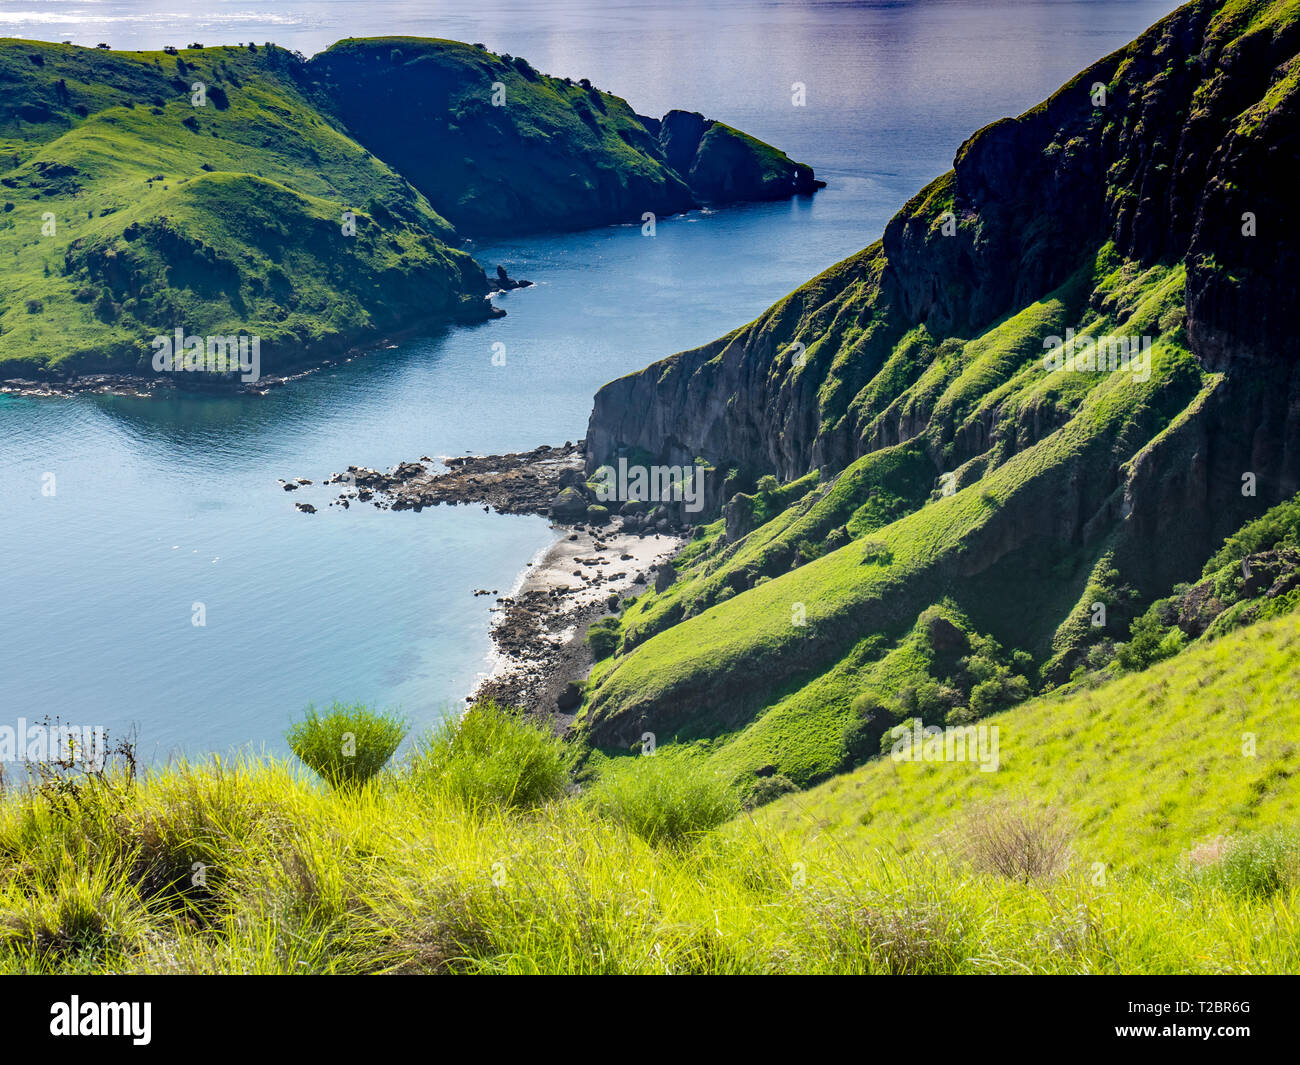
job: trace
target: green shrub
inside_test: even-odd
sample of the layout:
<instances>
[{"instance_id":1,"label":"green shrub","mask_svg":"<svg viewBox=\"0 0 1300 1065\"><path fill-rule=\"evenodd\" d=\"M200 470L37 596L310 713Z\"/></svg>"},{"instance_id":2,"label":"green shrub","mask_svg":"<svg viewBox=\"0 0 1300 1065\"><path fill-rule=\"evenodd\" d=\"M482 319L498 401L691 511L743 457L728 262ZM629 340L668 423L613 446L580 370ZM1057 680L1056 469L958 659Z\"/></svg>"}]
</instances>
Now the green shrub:
<instances>
[{"instance_id":1,"label":"green shrub","mask_svg":"<svg viewBox=\"0 0 1300 1065\"><path fill-rule=\"evenodd\" d=\"M789 793L799 790L794 781L784 774L774 774L770 776L756 778L747 790L743 805L747 809L753 809L767 804Z\"/></svg>"},{"instance_id":2,"label":"green shrub","mask_svg":"<svg viewBox=\"0 0 1300 1065\"><path fill-rule=\"evenodd\" d=\"M1132 671L1141 670L1175 654L1181 649L1185 639L1180 629L1167 627L1161 620L1154 606L1131 624L1129 642L1119 646L1116 657L1122 669Z\"/></svg>"},{"instance_id":3,"label":"green shrub","mask_svg":"<svg viewBox=\"0 0 1300 1065\"><path fill-rule=\"evenodd\" d=\"M870 689L856 696L851 703L852 717L842 733L846 768L853 767L881 752L882 738L894 719L889 706L877 691Z\"/></svg>"},{"instance_id":4,"label":"green shrub","mask_svg":"<svg viewBox=\"0 0 1300 1065\"><path fill-rule=\"evenodd\" d=\"M406 733L406 723L397 716L376 712L361 704L347 705L335 702L322 716L312 705L308 707L303 721L292 724L287 734L287 741L294 754L334 788L361 785L375 776L391 758Z\"/></svg>"},{"instance_id":5,"label":"green shrub","mask_svg":"<svg viewBox=\"0 0 1300 1065\"><path fill-rule=\"evenodd\" d=\"M1238 563L1248 555L1285 546L1294 547L1300 544L1300 493L1290 499L1270 509L1265 515L1247 524L1226 539L1218 552L1204 564L1202 578L1208 578L1226 566Z\"/></svg>"},{"instance_id":6,"label":"green shrub","mask_svg":"<svg viewBox=\"0 0 1300 1065\"><path fill-rule=\"evenodd\" d=\"M927 726L921 717L909 717L888 725L880 738L879 745L880 755L891 756L896 748L900 753L912 750L916 743L916 730L919 725L924 738L924 729L938 726L931 725Z\"/></svg>"},{"instance_id":7,"label":"green shrub","mask_svg":"<svg viewBox=\"0 0 1300 1065\"><path fill-rule=\"evenodd\" d=\"M979 718L980 714L971 706L954 706L944 717L944 725L950 727L961 727L971 724Z\"/></svg>"},{"instance_id":8,"label":"green shrub","mask_svg":"<svg viewBox=\"0 0 1300 1065\"><path fill-rule=\"evenodd\" d=\"M740 804L736 791L702 764L689 759L643 756L618 760L604 771L591 793L591 802L600 814L621 824L634 834L652 844L684 845L728 820L738 812Z\"/></svg>"},{"instance_id":9,"label":"green shrub","mask_svg":"<svg viewBox=\"0 0 1300 1065\"><path fill-rule=\"evenodd\" d=\"M897 692L896 700L901 715L913 716L928 720L944 715L952 704L945 703L943 690L938 682L931 679L925 679L915 684L905 686Z\"/></svg>"},{"instance_id":10,"label":"green shrub","mask_svg":"<svg viewBox=\"0 0 1300 1065\"><path fill-rule=\"evenodd\" d=\"M815 542L804 538L797 544L796 553L797 564L805 564L820 558L825 554L827 549L825 543Z\"/></svg>"},{"instance_id":11,"label":"green shrub","mask_svg":"<svg viewBox=\"0 0 1300 1065\"><path fill-rule=\"evenodd\" d=\"M475 704L458 720L448 720L421 745L412 763L412 778L422 786L437 785L468 805L499 806L526 808L535 807L564 795L570 783L570 754L563 741L552 732L490 702Z\"/></svg>"},{"instance_id":12,"label":"green shrub","mask_svg":"<svg viewBox=\"0 0 1300 1065\"><path fill-rule=\"evenodd\" d=\"M588 630L586 639L594 657L598 661L608 657L616 651L620 640L618 619L606 618L593 623Z\"/></svg>"},{"instance_id":13,"label":"green shrub","mask_svg":"<svg viewBox=\"0 0 1300 1065\"><path fill-rule=\"evenodd\" d=\"M976 715L981 716L994 712L1002 703L1002 682L995 678L978 682L971 691L970 700L970 710Z\"/></svg>"}]
</instances>

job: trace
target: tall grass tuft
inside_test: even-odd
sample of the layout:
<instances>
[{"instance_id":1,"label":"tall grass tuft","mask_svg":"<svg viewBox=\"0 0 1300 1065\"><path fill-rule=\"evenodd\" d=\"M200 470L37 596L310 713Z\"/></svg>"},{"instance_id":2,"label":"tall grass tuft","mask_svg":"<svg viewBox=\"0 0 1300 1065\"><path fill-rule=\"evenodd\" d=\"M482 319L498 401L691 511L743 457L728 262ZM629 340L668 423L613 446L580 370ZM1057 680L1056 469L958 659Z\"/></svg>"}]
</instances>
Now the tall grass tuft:
<instances>
[{"instance_id":1,"label":"tall grass tuft","mask_svg":"<svg viewBox=\"0 0 1300 1065\"><path fill-rule=\"evenodd\" d=\"M525 810L501 804L470 810L451 789L408 780L400 767L355 790L320 788L284 763L211 761L150 770L137 782L110 776L69 804L51 789L28 787L0 797L0 973L913 973L1294 972L1300 970L1300 890L1286 886L1267 898L1196 886L1162 866L1117 872L1102 885L1083 875L1043 883L972 875L926 848L898 855L850 843L824 829L817 838L773 831L745 817L697 836L682 826L715 819L677 816L675 834L661 831L666 819L635 821L653 839L689 838L691 847L654 846L616 819L594 816L591 797L568 797ZM687 790L687 780L720 786L699 764L662 753L612 766L600 788L606 799L637 783L652 796L624 810L640 815ZM1267 855L1266 846L1242 846L1237 855ZM195 883L194 864L206 872L206 885Z\"/></svg>"},{"instance_id":2,"label":"tall grass tuft","mask_svg":"<svg viewBox=\"0 0 1300 1065\"><path fill-rule=\"evenodd\" d=\"M42 967L69 965L77 969L93 968L142 938L146 930L145 911L136 891L110 868L89 863L84 845L74 859L73 853L65 850L58 864L48 870L49 876L31 878L29 882L11 881L0 894L0 949Z\"/></svg>"},{"instance_id":3,"label":"tall grass tuft","mask_svg":"<svg viewBox=\"0 0 1300 1065\"><path fill-rule=\"evenodd\" d=\"M651 756L620 759L606 768L591 793L591 802L600 815L614 820L650 844L684 845L735 816L740 807L740 799L735 790L717 776L714 771L691 759Z\"/></svg>"},{"instance_id":4,"label":"tall grass tuft","mask_svg":"<svg viewBox=\"0 0 1300 1065\"><path fill-rule=\"evenodd\" d=\"M398 747L406 732L406 723L400 717L375 711L361 704L348 705L335 702L323 715L308 705L303 721L292 724L286 736L292 752L334 788L351 788L365 783L382 770Z\"/></svg>"},{"instance_id":5,"label":"tall grass tuft","mask_svg":"<svg viewBox=\"0 0 1300 1065\"><path fill-rule=\"evenodd\" d=\"M1201 885L1219 887L1228 894L1246 898L1267 899L1291 887L1300 886L1300 837L1293 831L1273 829L1265 831L1230 837L1220 836L1200 844L1183 855L1179 864L1184 875Z\"/></svg>"},{"instance_id":6,"label":"tall grass tuft","mask_svg":"<svg viewBox=\"0 0 1300 1065\"><path fill-rule=\"evenodd\" d=\"M409 770L415 785L440 789L468 805L532 808L564 796L571 780L571 755L564 742L550 731L490 702L475 704L459 719L446 720L418 749Z\"/></svg>"}]
</instances>

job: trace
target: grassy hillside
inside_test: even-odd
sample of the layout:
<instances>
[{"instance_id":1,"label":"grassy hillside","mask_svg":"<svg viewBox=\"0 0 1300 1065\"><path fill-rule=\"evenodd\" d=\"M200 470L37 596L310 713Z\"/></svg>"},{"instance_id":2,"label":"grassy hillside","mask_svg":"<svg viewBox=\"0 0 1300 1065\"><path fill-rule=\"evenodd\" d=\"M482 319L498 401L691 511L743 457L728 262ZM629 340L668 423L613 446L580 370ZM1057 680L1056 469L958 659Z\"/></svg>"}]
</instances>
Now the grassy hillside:
<instances>
[{"instance_id":1,"label":"grassy hillside","mask_svg":"<svg viewBox=\"0 0 1300 1065\"><path fill-rule=\"evenodd\" d=\"M278 763L172 765L135 781L121 770L87 775L50 769L38 783L0 795L0 972L152 973L1271 973L1300 968L1300 839L1292 829L1297 803L1296 698L1300 675L1300 620L1290 617L1265 623L1103 688L1028 705L989 720L1001 729L1001 768L988 774L966 764L876 765L728 822L739 798L703 760L680 748L602 765L577 794L568 781L566 745L518 720L483 707L419 745L409 759L367 781L327 771L339 762L335 734L301 727L290 739L336 788ZM356 764L382 765L401 733L380 720L367 729L352 707L335 724L360 736ZM1256 757L1242 757L1241 736L1256 736Z\"/></svg>"},{"instance_id":2,"label":"grassy hillside","mask_svg":"<svg viewBox=\"0 0 1300 1065\"><path fill-rule=\"evenodd\" d=\"M4 216L0 224L0 258L8 263L0 287L0 361L4 376L67 371L149 372L152 337L180 328L197 335L240 333L261 336L264 373L312 363L323 354L403 326L487 315L485 278L470 256L446 244L454 232L421 195L308 102L296 85L296 59L281 50L226 47L130 55L31 42L2 42L0 46L0 83L7 86L0 124ZM356 236L342 232L345 211L356 212ZM195 83L204 84L205 106L192 104Z\"/></svg>"},{"instance_id":3,"label":"grassy hillside","mask_svg":"<svg viewBox=\"0 0 1300 1065\"><path fill-rule=\"evenodd\" d=\"M599 747L632 742L645 729L685 739L712 737L720 760L741 770L772 764L800 784L825 777L847 757L842 738L855 696L872 687L891 686L887 658L927 608L946 601L969 617L973 630L1044 661L1060 622L1070 619L1101 554L1071 543L1049 516L1097 507L1114 492L1114 467L1135 457L1215 382L1191 358L1178 322L1183 291L1180 269L1150 270L1114 305L1105 300L1121 268L1107 251L1088 272L972 340L943 350L922 329L898 344L882 372L907 383L879 417L908 404L925 412L920 436L867 454L734 544L720 537L679 564L680 576L665 592L644 594L621 616L626 652L593 675L582 721ZM1044 374L1040 338L1075 321L1093 334L1156 335L1149 380L1118 374ZM992 426L977 455L952 469L952 494L935 485L933 456L981 426ZM1124 632L1122 604L1110 620L1112 631Z\"/></svg>"},{"instance_id":4,"label":"grassy hillside","mask_svg":"<svg viewBox=\"0 0 1300 1065\"><path fill-rule=\"evenodd\" d=\"M1240 226L1219 225L1228 188L1283 218L1274 181L1283 160L1299 161L1293 128L1300 101L1288 75L1300 51L1300 3L1195 0L1077 77L1037 108L982 129L957 150L954 169L922 190L889 222L882 241L822 273L742 329L607 385L598 395L588 432L589 468L626 454L648 463L707 462L715 473L706 491L714 519L676 563L676 580L640 596L620 613L615 653L592 671L575 731L607 755L637 746L643 733L706 752L712 766L766 795L819 782L870 757L884 728L912 715L934 725L974 720L1083 672L1146 665L1206 631L1291 609L1293 551L1272 545L1245 561L1251 576L1204 570L1226 539L1300 490L1290 343L1276 311L1296 298L1274 290L1266 263L1288 261L1294 238L1259 246ZM1103 341L1082 368L1046 364L1051 342L1073 333ZM1119 361L1115 342L1136 344L1137 362Z\"/></svg>"},{"instance_id":5,"label":"grassy hillside","mask_svg":"<svg viewBox=\"0 0 1300 1065\"><path fill-rule=\"evenodd\" d=\"M484 319L492 314L484 270L456 245L465 236L640 220L645 210L669 213L694 207L707 192L729 200L811 192L812 172L771 147L732 131L726 155L744 186L695 191L690 165L716 154L704 141L722 126L704 121L679 174L668 163L659 120L642 119L616 96L535 72L526 62L455 42L405 38L343 42L311 61L272 46L222 47L127 53L17 40L0 41L0 338L0 379L96 371L151 374L152 339L181 328L196 335L260 335L264 374L310 365L357 343L453 321ZM497 84L503 86L502 107L491 102Z\"/></svg>"},{"instance_id":6,"label":"grassy hillside","mask_svg":"<svg viewBox=\"0 0 1300 1065\"><path fill-rule=\"evenodd\" d=\"M988 804L1009 799L1061 811L1075 828L1074 853L1083 863L1101 862L1116 872L1171 862L1203 839L1295 825L1300 812L1300 620L1293 615L1250 627L1191 650L1146 671L1126 675L1096 687L1054 694L988 717L979 724L999 728L999 769L985 773L973 762L902 762L886 756L801 794L788 796L761 810L760 823L808 842L857 849L883 848L904 853L933 849Z\"/></svg>"}]
</instances>

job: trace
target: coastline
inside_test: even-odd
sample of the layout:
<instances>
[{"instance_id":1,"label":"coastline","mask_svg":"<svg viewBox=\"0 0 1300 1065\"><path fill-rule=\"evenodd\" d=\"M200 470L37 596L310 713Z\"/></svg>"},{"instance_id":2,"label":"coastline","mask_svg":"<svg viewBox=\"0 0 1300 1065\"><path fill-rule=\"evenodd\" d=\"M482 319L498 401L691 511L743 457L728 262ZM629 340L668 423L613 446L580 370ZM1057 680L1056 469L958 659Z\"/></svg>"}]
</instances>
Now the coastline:
<instances>
[{"instance_id":1,"label":"coastline","mask_svg":"<svg viewBox=\"0 0 1300 1065\"><path fill-rule=\"evenodd\" d=\"M174 374L148 374L121 372L54 373L47 371L32 377L0 377L0 394L34 398L66 398L82 394L114 395L141 398L156 398L159 394L194 396L266 396L273 390L331 368L347 364L381 350L392 350L404 341L432 335L455 326L480 324L506 315L506 311L492 302L492 298L501 293L534 286L534 282L505 278L489 280L489 290L483 298L489 309L481 318L443 317L412 322L408 327L353 342L323 342L322 347L334 347L334 353L312 361L307 361L283 373L263 375L248 383L227 379L204 382L189 379L183 386Z\"/></svg>"},{"instance_id":2,"label":"coastline","mask_svg":"<svg viewBox=\"0 0 1300 1065\"><path fill-rule=\"evenodd\" d=\"M0 393L35 398L66 398L83 394L113 395L140 398L155 398L162 394L170 395L227 397L234 396L267 396L270 391L327 369L352 362L377 350L392 350L401 338L386 338L369 345L351 349L342 357L322 361L287 374L262 376L255 382L244 383L216 382L207 387L182 387L173 376L131 374L110 372L81 374L58 380L45 379L11 378L0 380Z\"/></svg>"},{"instance_id":3,"label":"coastline","mask_svg":"<svg viewBox=\"0 0 1300 1065\"><path fill-rule=\"evenodd\" d=\"M548 515L555 538L527 562L506 594L496 596L490 633L492 649L466 704L489 699L547 720L560 732L569 725L580 702L580 685L595 664L585 639L589 627L602 617L615 616L623 601L654 587L658 568L669 563L689 540L687 531L645 521L639 512L605 518L601 522L569 516L569 508L560 504L584 482L585 440L503 455L430 457L399 464L386 472L353 465L322 480L342 490L330 505L347 508L354 502L389 510L416 510L443 505L481 505L498 513ZM589 513L588 505L580 492L576 515ZM301 482L281 481L287 491ZM476 597L495 593L477 588Z\"/></svg>"},{"instance_id":4,"label":"coastline","mask_svg":"<svg viewBox=\"0 0 1300 1065\"><path fill-rule=\"evenodd\" d=\"M522 708L526 713L547 719L559 732L569 727L577 707L572 686L580 686L595 663L585 639L589 627L601 618L617 616L610 603L637 596L653 586L656 567L669 563L687 542L686 537L654 532L625 532L617 521L606 528L554 525L559 537L527 564L508 595L498 597L487 671L466 701L468 705L484 699Z\"/></svg>"}]
</instances>

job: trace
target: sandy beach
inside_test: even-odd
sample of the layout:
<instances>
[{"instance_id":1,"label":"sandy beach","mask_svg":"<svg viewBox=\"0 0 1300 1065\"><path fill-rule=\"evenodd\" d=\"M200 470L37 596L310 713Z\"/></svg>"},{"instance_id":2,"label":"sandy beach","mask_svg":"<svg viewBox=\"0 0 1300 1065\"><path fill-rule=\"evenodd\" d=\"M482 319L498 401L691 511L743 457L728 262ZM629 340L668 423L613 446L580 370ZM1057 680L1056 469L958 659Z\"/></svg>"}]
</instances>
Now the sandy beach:
<instances>
[{"instance_id":1,"label":"sandy beach","mask_svg":"<svg viewBox=\"0 0 1300 1065\"><path fill-rule=\"evenodd\" d=\"M593 663L585 638L588 627L599 618L613 615L609 603L636 596L653 587L655 568L671 559L686 542L684 538L666 533L624 533L616 522L604 528L554 526L560 538L530 563L512 594L501 597L492 636L495 647L487 674L468 701L489 698L551 718L560 729L571 721L573 707L561 706L561 698L569 684L585 678Z\"/></svg>"}]
</instances>

